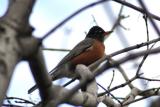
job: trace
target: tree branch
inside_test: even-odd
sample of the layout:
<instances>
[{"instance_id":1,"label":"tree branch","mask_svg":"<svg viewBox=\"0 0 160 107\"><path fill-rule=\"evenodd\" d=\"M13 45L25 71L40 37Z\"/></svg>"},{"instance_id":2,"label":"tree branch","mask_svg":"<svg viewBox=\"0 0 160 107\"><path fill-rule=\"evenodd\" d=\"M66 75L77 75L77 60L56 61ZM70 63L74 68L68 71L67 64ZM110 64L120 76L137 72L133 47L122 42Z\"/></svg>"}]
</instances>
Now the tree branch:
<instances>
[{"instance_id":1,"label":"tree branch","mask_svg":"<svg viewBox=\"0 0 160 107\"><path fill-rule=\"evenodd\" d=\"M40 50L38 50L32 54L31 55L27 60L28 60L29 64L30 67L35 80L40 91L40 95L43 102L44 100L44 102L52 98L52 96L55 94L49 90L51 89L49 88L53 88L50 86L52 86L52 82L50 77L49 76L47 71L46 68L42 54ZM51 95L52 93L53 95Z\"/></svg>"},{"instance_id":2,"label":"tree branch","mask_svg":"<svg viewBox=\"0 0 160 107\"><path fill-rule=\"evenodd\" d=\"M146 11L143 9L129 3L125 1L119 0L111 0L118 3L123 4L123 5L133 9L140 12L144 14L146 14ZM157 20L160 21L160 17L157 16L149 12L148 11L149 16L153 17L152 18Z\"/></svg>"},{"instance_id":3,"label":"tree branch","mask_svg":"<svg viewBox=\"0 0 160 107\"><path fill-rule=\"evenodd\" d=\"M160 33L159 29L156 24L152 18L152 13L151 15L147 8L143 2L144 1L138 0L140 5L141 5L144 10L145 13L148 17L151 23L158 35L160 38Z\"/></svg>"},{"instance_id":4,"label":"tree branch","mask_svg":"<svg viewBox=\"0 0 160 107\"><path fill-rule=\"evenodd\" d=\"M80 13L85 10L92 7L97 5L101 3L103 3L109 0L99 0L101 1L97 1L88 5L83 7L80 9L76 11L72 14L66 18L61 22L49 31L41 38L41 41L46 38L52 33L54 32L60 27L72 18ZM146 12L144 10L129 3L121 0L111 0L116 2L124 5L138 11L144 14ZM160 21L160 17L157 16L151 13L149 13L150 16L155 19Z\"/></svg>"},{"instance_id":5,"label":"tree branch","mask_svg":"<svg viewBox=\"0 0 160 107\"><path fill-rule=\"evenodd\" d=\"M25 30L29 28L28 19L35 1L36 0L10 0L10 4L6 14L0 19L0 36L1 34L0 41L0 106L2 106L2 103L4 98L6 94L7 89L14 69L16 65L22 58L21 54L19 54L21 50L21 49L18 42L17 41L17 36L22 35L23 30L26 34L26 31L28 32L29 30ZM16 11L18 10L19 12ZM27 18L24 18L25 17Z\"/></svg>"}]
</instances>

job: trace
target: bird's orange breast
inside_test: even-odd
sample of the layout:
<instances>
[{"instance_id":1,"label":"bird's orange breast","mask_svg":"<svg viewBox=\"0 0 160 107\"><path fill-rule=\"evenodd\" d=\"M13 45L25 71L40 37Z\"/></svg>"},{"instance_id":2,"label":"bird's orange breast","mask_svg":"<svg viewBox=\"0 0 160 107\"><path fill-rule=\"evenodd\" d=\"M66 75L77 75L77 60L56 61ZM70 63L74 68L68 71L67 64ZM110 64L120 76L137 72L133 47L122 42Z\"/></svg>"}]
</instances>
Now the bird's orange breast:
<instances>
[{"instance_id":1,"label":"bird's orange breast","mask_svg":"<svg viewBox=\"0 0 160 107\"><path fill-rule=\"evenodd\" d=\"M91 64L97 60L104 56L105 47L103 43L97 40L95 40L92 46L87 49L79 55L72 59L71 62L75 65L79 64L83 64L87 66Z\"/></svg>"}]
</instances>

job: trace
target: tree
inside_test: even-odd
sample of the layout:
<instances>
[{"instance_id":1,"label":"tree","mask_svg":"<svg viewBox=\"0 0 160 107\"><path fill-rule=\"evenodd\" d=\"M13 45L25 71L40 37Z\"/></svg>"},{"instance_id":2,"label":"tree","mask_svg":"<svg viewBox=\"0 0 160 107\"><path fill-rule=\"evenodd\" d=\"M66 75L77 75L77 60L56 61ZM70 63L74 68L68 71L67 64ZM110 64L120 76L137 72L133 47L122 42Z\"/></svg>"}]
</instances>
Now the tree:
<instances>
[{"instance_id":1,"label":"tree","mask_svg":"<svg viewBox=\"0 0 160 107\"><path fill-rule=\"evenodd\" d=\"M40 92L41 102L34 106L38 107L45 106L56 106L62 103L68 103L73 105L90 106L97 106L101 101L107 106L115 107L126 106L138 101L152 96L159 95L159 87L155 87L142 90L135 86L132 82L138 79L142 79L148 81L160 81L160 80L156 79L152 79L141 76L144 75L140 71L144 63L150 54L155 54L160 52L160 48L154 48L154 44L160 40L159 38L152 40L149 39L148 26L147 20L148 18L153 26L152 29L155 29L159 37L160 33L159 30L154 20L160 20L160 18L154 14L150 13L144 4L143 1L139 0L139 4L141 5L141 8L135 6L127 2L119 0L113 0L112 2L118 3L122 6L119 12L119 14L114 24L113 25L112 30L117 30L119 26L123 27L120 22L128 17L122 15L123 5L133 9L142 13L144 17L146 25L147 35L147 41L142 43L131 46L117 51L105 56L88 67L81 65L77 65L76 72L80 74L83 77L80 81L78 85L69 90L64 87L57 85L53 84L46 69L46 67L41 49L43 40L65 23L73 17L85 10L101 3L108 2L107 0L101 0L90 4L84 7L72 14L60 23L47 33L42 38L38 38L34 37L32 33L34 29L32 27L29 23L29 18L33 7L35 3L35 0L9 0L9 4L8 9L4 16L0 20L0 54L0 90L0 105L2 105L4 100L9 83L15 67L17 63L23 60L28 62L35 80ZM126 82L122 83L111 88L112 83L114 79L115 71L113 74L110 84L107 89L95 82L95 77L99 75L103 75L102 73L107 71L111 68L116 68L122 75ZM130 79L127 74L128 71L125 71L122 64L128 61L132 61L140 57L143 59L138 64L136 72ZM120 100L116 95L112 94L112 91L117 90L125 86L128 86L131 92L126 96ZM81 92L77 90L85 84L90 83L87 88L87 92ZM119 59L114 59L112 58L126 52L128 52L126 56L124 56ZM145 50L140 50L132 53L128 51L141 48L145 46L148 48ZM101 93L97 93L97 84L105 90L105 91ZM96 66L97 64L101 64L101 66L91 72L89 68ZM141 96L140 98L136 99L137 96ZM35 104L30 102L26 101L28 103Z\"/></svg>"}]
</instances>

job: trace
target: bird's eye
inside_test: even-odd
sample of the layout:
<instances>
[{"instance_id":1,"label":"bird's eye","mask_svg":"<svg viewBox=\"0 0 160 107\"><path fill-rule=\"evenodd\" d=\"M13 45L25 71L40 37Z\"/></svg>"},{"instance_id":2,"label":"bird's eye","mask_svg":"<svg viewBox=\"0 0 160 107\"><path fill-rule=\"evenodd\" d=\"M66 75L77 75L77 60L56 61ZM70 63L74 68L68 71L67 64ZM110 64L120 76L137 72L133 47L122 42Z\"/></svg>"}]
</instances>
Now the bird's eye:
<instances>
[{"instance_id":1,"label":"bird's eye","mask_svg":"<svg viewBox=\"0 0 160 107\"><path fill-rule=\"evenodd\" d=\"M100 33L102 33L101 29L99 32Z\"/></svg>"},{"instance_id":2,"label":"bird's eye","mask_svg":"<svg viewBox=\"0 0 160 107\"><path fill-rule=\"evenodd\" d=\"M94 32L97 33L99 31L97 30Z\"/></svg>"}]
</instances>

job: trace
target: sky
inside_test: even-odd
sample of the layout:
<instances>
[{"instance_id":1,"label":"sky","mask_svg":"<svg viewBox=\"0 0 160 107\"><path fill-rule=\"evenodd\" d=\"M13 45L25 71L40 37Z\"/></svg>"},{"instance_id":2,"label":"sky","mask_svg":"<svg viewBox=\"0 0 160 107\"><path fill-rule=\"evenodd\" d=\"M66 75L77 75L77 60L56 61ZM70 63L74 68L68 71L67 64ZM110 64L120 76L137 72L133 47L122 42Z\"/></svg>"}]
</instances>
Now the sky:
<instances>
[{"instance_id":1,"label":"sky","mask_svg":"<svg viewBox=\"0 0 160 107\"><path fill-rule=\"evenodd\" d=\"M47 38L44 41L43 45L47 48L56 48L71 49L79 42L84 39L86 33L92 26L96 25L93 20L93 16L94 16L99 26L106 30L111 30L114 20L118 15L119 10L121 6L117 3L109 1L102 5L98 5L85 11L81 13L65 24ZM32 33L37 37L43 37L43 35L72 13L84 6L96 0L88 0L84 2L83 0L76 0L78 1L72 0L37 0L36 4L30 18L30 23L36 30ZM125 7L124 6L123 15L130 16L122 21L121 24L128 30L126 30L121 27L118 28L124 33L125 37L129 44L128 43L126 47L120 40L121 37L118 35L118 31L113 32L109 38L105 41L106 51L106 55L116 51L124 48L130 46L141 43L146 41L146 28L144 20L142 14L129 8ZM8 96L14 96L23 98L28 99L34 101L40 101L37 95L38 93L37 91L30 95L27 94L28 89L35 84L29 69L27 62L20 62L16 68L8 91ZM142 68L142 71L146 77L155 78L159 78L159 74L157 69L160 69L158 65L158 61L155 59L160 58L156 55L152 55L154 56L148 58ZM47 51L43 51L48 71L55 67L58 62L67 54L67 52ZM110 69L102 75L97 78L97 81L107 88L107 84L109 84L112 77L113 70L118 71L115 69ZM150 11L158 16L160 13L160 8L157 0L147 1L146 3ZM123 64L123 66L130 78L132 77L136 70L137 69L133 67L134 63L130 62L126 64ZM124 81L121 76L120 72L116 72L114 78L113 86L120 84ZM0 16L4 15L7 5L7 0L0 0ZM123 96L129 93L126 93L127 87L125 87L113 92L114 94L119 96ZM149 22L149 30L150 40L158 37ZM141 105L141 107L147 107L147 103L145 101L141 101L130 105L129 107L134 107L137 105ZM152 82L145 86L148 87L152 87L160 83ZM141 82L137 81L133 84L139 88L145 88L140 86ZM139 6L136 0L131 0L127 2L129 2ZM126 55L127 54L123 54L116 57L115 56L115 60ZM140 59L133 61L138 63L142 60ZM109 7L111 7L112 11L109 10ZM158 42L155 47L159 46ZM99 106L103 107L103 104L99 105ZM156 20L157 24L160 23ZM146 49L145 47L141 49ZM102 91L101 89L98 90ZM110 15L113 14L113 16Z\"/></svg>"}]
</instances>

